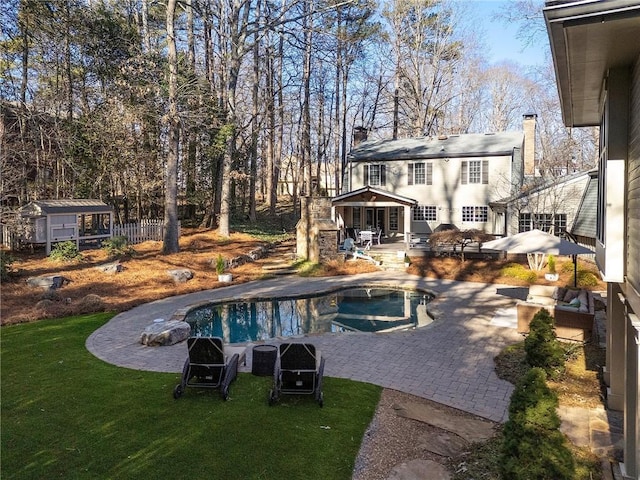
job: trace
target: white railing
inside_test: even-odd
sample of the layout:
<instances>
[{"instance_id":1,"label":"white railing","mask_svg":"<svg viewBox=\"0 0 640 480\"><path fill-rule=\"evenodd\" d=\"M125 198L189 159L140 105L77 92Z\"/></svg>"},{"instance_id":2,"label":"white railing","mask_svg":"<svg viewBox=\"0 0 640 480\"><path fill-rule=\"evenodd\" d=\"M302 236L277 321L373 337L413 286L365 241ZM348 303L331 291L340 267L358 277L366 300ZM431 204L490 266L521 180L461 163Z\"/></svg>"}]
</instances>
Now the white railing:
<instances>
[{"instance_id":1,"label":"white railing","mask_svg":"<svg viewBox=\"0 0 640 480\"><path fill-rule=\"evenodd\" d=\"M162 220L145 219L138 222L118 225L114 225L113 232L113 236L126 236L129 244L136 244L151 240L158 241L163 241L164 235L164 221ZM180 236L180 224L178 224L179 234Z\"/></svg>"},{"instance_id":2,"label":"white railing","mask_svg":"<svg viewBox=\"0 0 640 480\"><path fill-rule=\"evenodd\" d=\"M17 248L19 244L19 237L17 233L8 225L0 224L0 245L12 250Z\"/></svg>"}]
</instances>

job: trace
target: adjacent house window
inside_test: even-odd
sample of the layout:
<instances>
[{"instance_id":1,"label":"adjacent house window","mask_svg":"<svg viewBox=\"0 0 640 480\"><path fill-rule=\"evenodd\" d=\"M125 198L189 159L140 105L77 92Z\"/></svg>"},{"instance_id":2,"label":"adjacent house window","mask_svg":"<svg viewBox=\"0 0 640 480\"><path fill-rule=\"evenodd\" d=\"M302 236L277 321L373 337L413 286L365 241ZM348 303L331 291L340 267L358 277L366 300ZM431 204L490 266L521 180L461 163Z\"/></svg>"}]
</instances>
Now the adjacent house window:
<instances>
[{"instance_id":1,"label":"adjacent house window","mask_svg":"<svg viewBox=\"0 0 640 480\"><path fill-rule=\"evenodd\" d=\"M462 206L462 222L488 222L488 206Z\"/></svg>"},{"instance_id":2,"label":"adjacent house window","mask_svg":"<svg viewBox=\"0 0 640 480\"><path fill-rule=\"evenodd\" d=\"M532 230L531 225L531 214L529 213L520 213L519 218L519 225L518 232L520 233Z\"/></svg>"},{"instance_id":3,"label":"adjacent house window","mask_svg":"<svg viewBox=\"0 0 640 480\"><path fill-rule=\"evenodd\" d=\"M433 171L433 164L430 162L426 163L408 163L408 185L420 185L418 184L427 185L432 185Z\"/></svg>"},{"instance_id":4,"label":"adjacent house window","mask_svg":"<svg viewBox=\"0 0 640 480\"><path fill-rule=\"evenodd\" d=\"M567 214L556 214L544 213L540 214L520 213L519 218L519 232L529 231L535 228L558 236L566 232L567 224Z\"/></svg>"},{"instance_id":5,"label":"adjacent house window","mask_svg":"<svg viewBox=\"0 0 640 480\"><path fill-rule=\"evenodd\" d=\"M488 164L488 160L470 160L468 161L464 160L461 165L461 184L488 184L488 177L489 173Z\"/></svg>"},{"instance_id":6,"label":"adjacent house window","mask_svg":"<svg viewBox=\"0 0 640 480\"><path fill-rule=\"evenodd\" d=\"M384 165L372 164L374 165L364 165L364 184L372 186L384 186L386 183L386 166Z\"/></svg>"},{"instance_id":7,"label":"adjacent house window","mask_svg":"<svg viewBox=\"0 0 640 480\"><path fill-rule=\"evenodd\" d=\"M390 207L389 210L389 230L392 231L398 231L399 217L399 211L398 207Z\"/></svg>"},{"instance_id":8,"label":"adjacent house window","mask_svg":"<svg viewBox=\"0 0 640 480\"><path fill-rule=\"evenodd\" d=\"M428 222L437 220L437 207L432 205L418 205L412 208L412 217L414 221L424 221Z\"/></svg>"}]
</instances>

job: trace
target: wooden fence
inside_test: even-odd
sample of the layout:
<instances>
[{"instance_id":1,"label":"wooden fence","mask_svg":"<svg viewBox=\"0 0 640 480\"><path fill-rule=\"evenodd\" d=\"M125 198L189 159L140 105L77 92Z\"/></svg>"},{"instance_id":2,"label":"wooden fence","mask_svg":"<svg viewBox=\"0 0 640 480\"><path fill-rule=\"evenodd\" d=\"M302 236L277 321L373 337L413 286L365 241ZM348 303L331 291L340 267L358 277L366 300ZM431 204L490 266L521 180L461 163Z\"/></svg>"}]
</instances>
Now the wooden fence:
<instances>
[{"instance_id":1,"label":"wooden fence","mask_svg":"<svg viewBox=\"0 0 640 480\"><path fill-rule=\"evenodd\" d=\"M127 237L129 244L136 244L151 240L158 241L162 241L164 237L164 221L160 220L146 219L133 223L114 225L113 232L113 236L123 236ZM180 234L180 224L178 224L178 237Z\"/></svg>"},{"instance_id":2,"label":"wooden fence","mask_svg":"<svg viewBox=\"0 0 640 480\"><path fill-rule=\"evenodd\" d=\"M0 224L0 245L7 248L11 250L15 250L19 245L19 237L17 233L11 229L9 225Z\"/></svg>"},{"instance_id":3,"label":"wooden fence","mask_svg":"<svg viewBox=\"0 0 640 480\"><path fill-rule=\"evenodd\" d=\"M113 236L126 236L129 244L137 244L148 240L163 241L164 235L164 220L147 219L132 223L118 225L114 225L113 230ZM8 225L0 224L0 245L12 250L18 249L20 245L19 239L19 235L11 229ZM179 234L180 236L180 224L178 224Z\"/></svg>"}]
</instances>

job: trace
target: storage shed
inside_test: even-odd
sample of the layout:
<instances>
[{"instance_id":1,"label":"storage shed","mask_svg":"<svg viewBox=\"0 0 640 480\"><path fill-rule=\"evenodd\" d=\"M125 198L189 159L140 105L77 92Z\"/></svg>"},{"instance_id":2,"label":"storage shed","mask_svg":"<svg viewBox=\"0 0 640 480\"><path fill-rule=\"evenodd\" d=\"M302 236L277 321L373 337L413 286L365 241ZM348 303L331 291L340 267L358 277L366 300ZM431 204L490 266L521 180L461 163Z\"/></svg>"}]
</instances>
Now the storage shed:
<instances>
[{"instance_id":1,"label":"storage shed","mask_svg":"<svg viewBox=\"0 0 640 480\"><path fill-rule=\"evenodd\" d=\"M112 207L99 200L89 199L66 199L62 200L45 200L33 201L18 210L25 226L21 238L24 242L38 244L45 244L47 256L50 252L52 243L65 241L75 241L78 247L92 243L99 244L102 240L112 238L114 213Z\"/></svg>"}]
</instances>

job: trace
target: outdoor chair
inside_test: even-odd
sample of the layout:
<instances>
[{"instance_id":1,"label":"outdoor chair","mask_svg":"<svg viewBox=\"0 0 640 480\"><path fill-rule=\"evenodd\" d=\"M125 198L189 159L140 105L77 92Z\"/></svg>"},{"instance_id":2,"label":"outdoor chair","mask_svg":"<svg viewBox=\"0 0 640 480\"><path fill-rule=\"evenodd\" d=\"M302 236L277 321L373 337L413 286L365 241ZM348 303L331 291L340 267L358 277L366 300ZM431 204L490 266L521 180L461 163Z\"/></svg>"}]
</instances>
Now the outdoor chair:
<instances>
[{"instance_id":1,"label":"outdoor chair","mask_svg":"<svg viewBox=\"0 0 640 480\"><path fill-rule=\"evenodd\" d=\"M313 395L321 408L323 403L322 381L325 361L312 343L282 343L279 348L274 373L274 383L269 395L269 405L276 403L282 394L304 394Z\"/></svg>"},{"instance_id":2,"label":"outdoor chair","mask_svg":"<svg viewBox=\"0 0 640 480\"><path fill-rule=\"evenodd\" d=\"M224 351L224 347L222 339L218 337L191 337L187 339L188 355L183 368L181 381L174 389L173 396L177 399L182 395L187 387L210 388L219 389L224 400L228 400L230 383L236 379L239 359L239 354L233 354L227 363Z\"/></svg>"}]
</instances>

